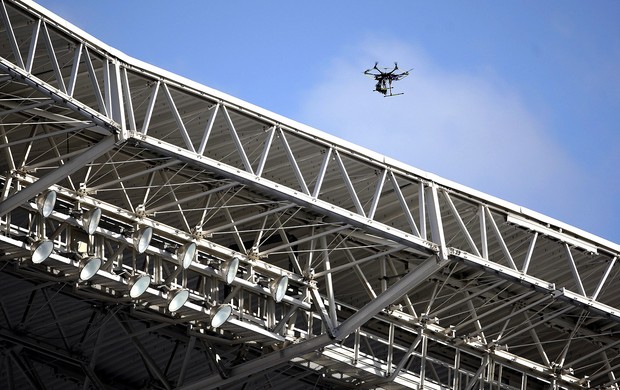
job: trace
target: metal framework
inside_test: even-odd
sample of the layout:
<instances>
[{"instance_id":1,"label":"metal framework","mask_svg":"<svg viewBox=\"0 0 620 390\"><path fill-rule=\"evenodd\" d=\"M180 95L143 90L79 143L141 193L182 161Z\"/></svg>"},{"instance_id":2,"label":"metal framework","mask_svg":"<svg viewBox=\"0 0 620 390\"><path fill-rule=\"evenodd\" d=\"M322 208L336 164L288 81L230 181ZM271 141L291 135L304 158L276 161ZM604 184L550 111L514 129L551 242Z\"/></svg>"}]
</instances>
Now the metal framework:
<instances>
[{"instance_id":1,"label":"metal framework","mask_svg":"<svg viewBox=\"0 0 620 390\"><path fill-rule=\"evenodd\" d=\"M618 389L620 370L620 246L539 214L416 169L134 59L106 45L29 0L0 0L0 387L10 389L197 389L218 388L332 389L349 388L384 389ZM57 195L53 210L41 211L41 195L51 190ZM92 257L99 260L95 275L85 278L83 273ZM136 278L149 276L149 287L134 295ZM40 259L32 253L53 244L52 253ZM137 234L147 230L153 239L138 242ZM87 222L95 211L101 215L97 225Z\"/></svg>"}]
</instances>

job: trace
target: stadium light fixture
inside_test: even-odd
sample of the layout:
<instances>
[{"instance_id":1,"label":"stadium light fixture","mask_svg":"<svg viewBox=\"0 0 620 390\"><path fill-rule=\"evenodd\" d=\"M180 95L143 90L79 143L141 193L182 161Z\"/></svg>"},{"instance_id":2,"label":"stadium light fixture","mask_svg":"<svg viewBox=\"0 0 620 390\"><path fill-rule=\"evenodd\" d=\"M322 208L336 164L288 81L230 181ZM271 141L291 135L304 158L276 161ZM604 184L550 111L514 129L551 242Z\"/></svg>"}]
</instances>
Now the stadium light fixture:
<instances>
[{"instance_id":1,"label":"stadium light fixture","mask_svg":"<svg viewBox=\"0 0 620 390\"><path fill-rule=\"evenodd\" d=\"M269 289L273 298L276 302L281 302L284 297L286 293L288 286L288 278L285 274L272 280L269 284Z\"/></svg>"},{"instance_id":2,"label":"stadium light fixture","mask_svg":"<svg viewBox=\"0 0 620 390\"><path fill-rule=\"evenodd\" d=\"M80 260L79 280L86 281L92 278L99 270L101 268L102 262L101 258L97 257L91 257Z\"/></svg>"},{"instance_id":3,"label":"stadium light fixture","mask_svg":"<svg viewBox=\"0 0 620 390\"><path fill-rule=\"evenodd\" d=\"M31 245L31 256L33 264L39 264L46 260L52 253L54 248L54 243L50 240L38 240Z\"/></svg>"},{"instance_id":4,"label":"stadium light fixture","mask_svg":"<svg viewBox=\"0 0 620 390\"><path fill-rule=\"evenodd\" d=\"M168 296L168 307L167 307L170 312L176 312L186 303L189 298L189 290L185 289L178 289L170 292Z\"/></svg>"},{"instance_id":5,"label":"stadium light fixture","mask_svg":"<svg viewBox=\"0 0 620 390\"><path fill-rule=\"evenodd\" d=\"M224 304L218 306L213 310L213 314L211 318L211 328L218 328L227 321L230 317L232 313L232 306Z\"/></svg>"},{"instance_id":6,"label":"stadium light fixture","mask_svg":"<svg viewBox=\"0 0 620 390\"><path fill-rule=\"evenodd\" d=\"M52 212L54 208L56 201L57 195L55 191L51 190L46 190L38 195L36 199L36 203L38 211L43 217L47 218Z\"/></svg>"},{"instance_id":7,"label":"stadium light fixture","mask_svg":"<svg viewBox=\"0 0 620 390\"><path fill-rule=\"evenodd\" d=\"M133 245L135 249L139 254L145 252L149 245L152 238L153 233L153 229L149 226L144 226L139 229L134 233L133 238Z\"/></svg>"},{"instance_id":8,"label":"stadium light fixture","mask_svg":"<svg viewBox=\"0 0 620 390\"><path fill-rule=\"evenodd\" d=\"M177 256L181 263L182 269L187 269L195 259L197 250L197 246L195 242L191 242L183 245L177 250Z\"/></svg>"},{"instance_id":9,"label":"stadium light fixture","mask_svg":"<svg viewBox=\"0 0 620 390\"><path fill-rule=\"evenodd\" d=\"M231 284L236 276L238 270L239 264L239 258L235 256L231 259L224 261L220 267L219 273L222 280L227 284Z\"/></svg>"},{"instance_id":10,"label":"stadium light fixture","mask_svg":"<svg viewBox=\"0 0 620 390\"><path fill-rule=\"evenodd\" d=\"M82 225L87 234L91 235L94 234L99 224L100 219L102 214L102 210L98 207L96 207L86 212L82 216Z\"/></svg>"},{"instance_id":11,"label":"stadium light fixture","mask_svg":"<svg viewBox=\"0 0 620 390\"><path fill-rule=\"evenodd\" d=\"M146 291L150 284L151 280L150 275L146 274L137 274L130 277L128 282L129 288L129 294L132 299L138 298Z\"/></svg>"}]
</instances>

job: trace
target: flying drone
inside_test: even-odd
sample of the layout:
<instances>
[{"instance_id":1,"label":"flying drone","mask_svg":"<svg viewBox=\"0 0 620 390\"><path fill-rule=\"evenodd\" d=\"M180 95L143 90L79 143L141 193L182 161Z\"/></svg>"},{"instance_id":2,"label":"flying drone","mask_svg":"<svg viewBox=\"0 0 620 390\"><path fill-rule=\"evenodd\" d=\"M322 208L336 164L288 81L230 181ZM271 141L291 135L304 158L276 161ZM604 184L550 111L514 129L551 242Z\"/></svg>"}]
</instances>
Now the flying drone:
<instances>
[{"instance_id":1,"label":"flying drone","mask_svg":"<svg viewBox=\"0 0 620 390\"><path fill-rule=\"evenodd\" d=\"M364 74L372 77L376 80L375 90L387 97L401 95L404 93L392 93L392 82L400 80L408 75L410 70L398 73L399 68L396 62L393 69L389 70L389 68L378 68L378 62L375 62L374 67L366 70Z\"/></svg>"}]
</instances>

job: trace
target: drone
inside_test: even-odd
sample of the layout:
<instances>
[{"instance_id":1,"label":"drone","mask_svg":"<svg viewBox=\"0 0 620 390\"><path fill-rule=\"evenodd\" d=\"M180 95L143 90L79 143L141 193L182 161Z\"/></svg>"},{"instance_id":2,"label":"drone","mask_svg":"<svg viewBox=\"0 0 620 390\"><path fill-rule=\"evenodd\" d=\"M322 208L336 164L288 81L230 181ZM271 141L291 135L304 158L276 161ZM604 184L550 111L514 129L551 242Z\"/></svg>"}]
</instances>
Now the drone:
<instances>
[{"instance_id":1,"label":"drone","mask_svg":"<svg viewBox=\"0 0 620 390\"><path fill-rule=\"evenodd\" d=\"M411 69L400 73L396 72L399 68L396 62L394 64L394 69L388 70L389 68L378 68L378 62L375 62L374 67L366 70L364 74L372 77L376 80L375 91L384 95L384 97L389 97L404 94L402 93L392 93L392 83L406 77Z\"/></svg>"}]
</instances>

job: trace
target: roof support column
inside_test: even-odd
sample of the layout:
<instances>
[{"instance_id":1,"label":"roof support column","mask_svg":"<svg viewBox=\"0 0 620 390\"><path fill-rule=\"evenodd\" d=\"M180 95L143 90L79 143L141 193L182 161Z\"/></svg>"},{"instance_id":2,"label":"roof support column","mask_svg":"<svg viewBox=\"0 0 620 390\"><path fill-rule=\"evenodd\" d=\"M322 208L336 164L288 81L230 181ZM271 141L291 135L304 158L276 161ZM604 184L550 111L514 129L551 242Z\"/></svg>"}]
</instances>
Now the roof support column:
<instances>
[{"instance_id":1,"label":"roof support column","mask_svg":"<svg viewBox=\"0 0 620 390\"><path fill-rule=\"evenodd\" d=\"M440 209L437 187L433 182L426 190L428 197L428 210L430 221L432 241L439 247L439 257L443 260L448 259L448 251L445 239Z\"/></svg>"}]
</instances>

